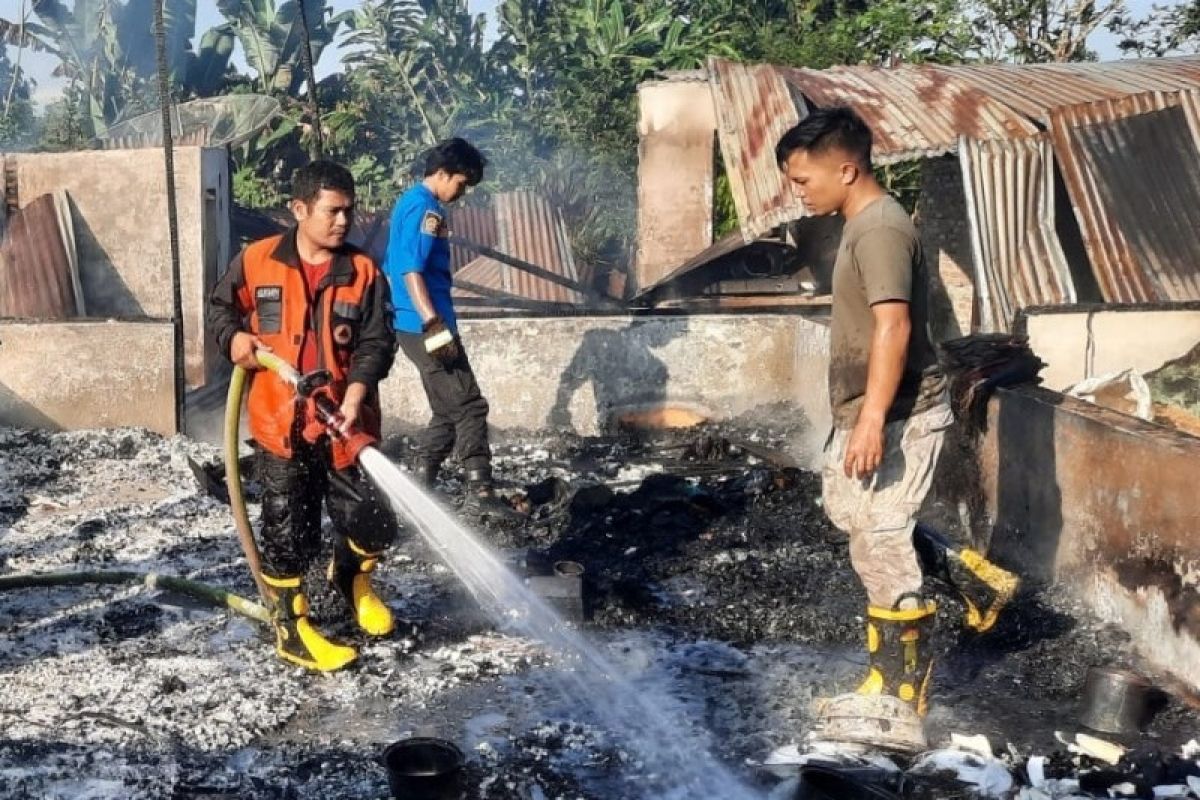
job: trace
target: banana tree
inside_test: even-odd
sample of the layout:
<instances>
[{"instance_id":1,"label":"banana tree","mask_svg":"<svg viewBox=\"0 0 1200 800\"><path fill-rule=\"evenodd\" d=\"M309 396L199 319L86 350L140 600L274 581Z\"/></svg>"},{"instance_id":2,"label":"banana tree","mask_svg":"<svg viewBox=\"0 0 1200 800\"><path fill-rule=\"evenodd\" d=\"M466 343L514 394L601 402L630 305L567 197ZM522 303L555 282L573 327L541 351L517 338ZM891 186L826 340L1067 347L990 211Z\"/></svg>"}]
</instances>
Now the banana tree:
<instances>
[{"instance_id":1,"label":"banana tree","mask_svg":"<svg viewBox=\"0 0 1200 800\"><path fill-rule=\"evenodd\" d=\"M273 0L218 0L217 5L244 50L247 62L255 73L263 93L297 95L305 76L300 62L303 39L299 0L285 0L278 4ZM319 60L321 52L332 42L339 26L348 18L348 13L333 15L323 0L301 0L308 25L314 63Z\"/></svg>"},{"instance_id":2,"label":"banana tree","mask_svg":"<svg viewBox=\"0 0 1200 800\"><path fill-rule=\"evenodd\" d=\"M0 18L0 35L15 45L53 53L60 62L54 74L81 88L82 116L90 122L90 135L103 135L109 123L144 104L146 98L156 97L152 84L156 73L152 0L76 0L70 8L59 0L40 0L32 6L34 18L13 21ZM199 53L193 52L189 43L195 32L196 0L165 0L164 15L169 68L175 84L185 94L207 95L220 89L228 67L233 41L232 30L214 29L203 36Z\"/></svg>"}]
</instances>

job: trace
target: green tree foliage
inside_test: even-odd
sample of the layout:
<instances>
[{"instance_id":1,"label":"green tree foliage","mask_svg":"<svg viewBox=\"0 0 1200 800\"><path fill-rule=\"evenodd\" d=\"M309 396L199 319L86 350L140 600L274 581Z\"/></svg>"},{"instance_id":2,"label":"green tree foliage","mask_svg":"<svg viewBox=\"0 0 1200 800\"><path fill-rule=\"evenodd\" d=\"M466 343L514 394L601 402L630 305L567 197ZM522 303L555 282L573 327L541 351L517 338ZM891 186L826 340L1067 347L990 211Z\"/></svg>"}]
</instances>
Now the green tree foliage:
<instances>
[{"instance_id":1,"label":"green tree foliage","mask_svg":"<svg viewBox=\"0 0 1200 800\"><path fill-rule=\"evenodd\" d=\"M1096 55L1087 47L1088 38L1103 26L1119 16L1124 10L1124 0L977 0L968 7L968 13L972 15L980 55L987 60L1029 63L1064 62L1094 60Z\"/></svg>"},{"instance_id":2,"label":"green tree foliage","mask_svg":"<svg viewBox=\"0 0 1200 800\"><path fill-rule=\"evenodd\" d=\"M303 40L299 1L302 2L308 26L314 62L318 60L323 49L332 42L345 15L332 16L323 0L285 0L276 4L275 0L217 0L217 6L228 21L217 36L235 35L242 46L248 64L255 73L259 91L269 94L280 93L294 95L298 93L304 78L300 50Z\"/></svg>"},{"instance_id":3,"label":"green tree foliage","mask_svg":"<svg viewBox=\"0 0 1200 800\"><path fill-rule=\"evenodd\" d=\"M87 137L103 135L110 122L157 106L156 61L153 25L155 0L75 0L69 5L59 0L40 0L32 6L34 20L0 20L0 36L15 45L53 53L61 61L54 75L67 78L71 89L66 94L81 105L77 113ZM220 79L228 68L231 39L219 32L211 32L202 39L199 55L190 48L195 31L196 0L166 0L164 15L169 69L182 94L208 94L223 88Z\"/></svg>"},{"instance_id":4,"label":"green tree foliage","mask_svg":"<svg viewBox=\"0 0 1200 800\"><path fill-rule=\"evenodd\" d=\"M21 67L10 58L7 45L0 39L0 150L8 149L12 150L30 147L36 140L38 133L38 121L35 116L31 94L32 84Z\"/></svg>"},{"instance_id":5,"label":"green tree foliage","mask_svg":"<svg viewBox=\"0 0 1200 800\"><path fill-rule=\"evenodd\" d=\"M1192 53L1200 51L1200 0L1191 0L1170 5L1155 4L1149 13L1141 17L1136 17L1124 10L1115 15L1108 28L1121 37L1118 46L1124 54L1142 57L1155 57L1178 53Z\"/></svg>"}]
</instances>

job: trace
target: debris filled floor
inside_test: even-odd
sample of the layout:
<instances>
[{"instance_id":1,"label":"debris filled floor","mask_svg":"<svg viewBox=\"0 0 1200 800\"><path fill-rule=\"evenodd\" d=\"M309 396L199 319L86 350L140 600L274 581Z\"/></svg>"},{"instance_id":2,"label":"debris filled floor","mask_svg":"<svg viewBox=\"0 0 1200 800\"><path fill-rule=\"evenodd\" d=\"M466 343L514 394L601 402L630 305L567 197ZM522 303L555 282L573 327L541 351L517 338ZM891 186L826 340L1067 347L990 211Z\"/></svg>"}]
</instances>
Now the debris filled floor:
<instances>
[{"instance_id":1,"label":"debris filled floor","mask_svg":"<svg viewBox=\"0 0 1200 800\"><path fill-rule=\"evenodd\" d=\"M0 592L0 797L95 798L383 798L389 790L377 756L389 742L413 733L451 738L466 751L471 798L618 798L639 796L638 743L595 726L584 699L556 694L557 654L493 628L422 542L413 537L398 546L376 574L402 624L389 640L368 642L342 620L343 608L312 575L316 614L324 629L363 647L358 664L334 675L313 675L278 661L258 623L140 586L87 586ZM841 537L823 517L816 474L789 467L771 455L798 431L732 426L639 439L558 437L499 446L496 467L509 493L531 513L526 526L487 534L518 570L535 571L564 558L585 565L590 634L635 681L667 687L714 753L767 795L781 779L758 766L773 750L806 741L813 697L852 688L863 669L861 595ZM187 460L213 464L220 454L209 445L130 430L52 434L0 428L0 574L119 569L182 575L253 597L226 505L201 490ZM929 728L935 743L955 733L984 735L1001 751L1010 743L1017 758L1063 750L1054 733L1079 731L1077 699L1089 666L1130 663L1125 638L1050 589L1029 586L995 630L980 638L962 633L953 599L939 596L938 663ZM1166 754L1200 733L1200 714L1171 698L1136 744ZM448 503L459 485L448 472L439 486ZM385 448L399 459L407 444L397 439Z\"/></svg>"}]
</instances>

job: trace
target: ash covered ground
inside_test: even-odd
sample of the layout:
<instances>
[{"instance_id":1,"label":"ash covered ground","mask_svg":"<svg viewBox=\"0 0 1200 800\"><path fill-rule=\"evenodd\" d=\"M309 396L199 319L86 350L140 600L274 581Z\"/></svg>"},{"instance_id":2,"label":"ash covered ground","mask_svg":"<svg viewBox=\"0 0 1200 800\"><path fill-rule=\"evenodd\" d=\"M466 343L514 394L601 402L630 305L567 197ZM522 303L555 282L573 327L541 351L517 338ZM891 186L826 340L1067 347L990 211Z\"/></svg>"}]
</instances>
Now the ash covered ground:
<instances>
[{"instance_id":1,"label":"ash covered ground","mask_svg":"<svg viewBox=\"0 0 1200 800\"><path fill-rule=\"evenodd\" d=\"M583 699L558 694L558 655L493 627L416 535L398 545L375 575L401 621L393 638L368 642L344 621L344 609L315 574L308 582L321 629L363 648L353 668L327 676L309 673L276 660L263 626L188 599L130 584L0 591L0 796L61 798L386 797L389 793L378 755L390 742L413 733L451 738L466 751L471 798L636 798L643 770L636 739L598 726ZM782 466L773 456L799 437L798 426L734 425L641 438L530 437L496 447L502 487L531 513L523 527L483 532L517 569L535 573L557 560L576 560L587 568L588 634L635 682L664 686L717 757L766 794L778 780L753 766L778 747L805 741L813 697L853 688L863 669L863 595L849 565L845 543L823 516L817 475ZM214 463L220 454L210 445L133 430L52 434L0 428L0 573L125 569L185 576L253 597L254 589L236 541L228 506L202 490L188 462ZM932 740L979 732L1021 754L1056 750L1055 730L1079 731L1077 700L1088 666L1132 663L1125 637L1045 587L1028 587L994 631L982 637L962 633L953 599L939 596L938 664L929 725ZM1139 744L1168 751L1200 733L1200 717L1173 699L1156 717ZM449 503L460 486L448 470L438 488ZM406 455L407 442L397 438L384 449L398 460Z\"/></svg>"}]
</instances>

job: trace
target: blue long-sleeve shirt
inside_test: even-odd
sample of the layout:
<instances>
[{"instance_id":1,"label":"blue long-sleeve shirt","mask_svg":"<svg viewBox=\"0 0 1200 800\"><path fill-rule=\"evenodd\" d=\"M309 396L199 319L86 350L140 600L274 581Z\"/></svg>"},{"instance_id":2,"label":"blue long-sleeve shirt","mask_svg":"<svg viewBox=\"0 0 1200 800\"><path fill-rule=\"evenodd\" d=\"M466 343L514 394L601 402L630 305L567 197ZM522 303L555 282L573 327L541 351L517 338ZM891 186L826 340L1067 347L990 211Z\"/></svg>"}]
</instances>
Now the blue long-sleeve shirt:
<instances>
[{"instance_id":1,"label":"blue long-sleeve shirt","mask_svg":"<svg viewBox=\"0 0 1200 800\"><path fill-rule=\"evenodd\" d=\"M422 333L422 322L403 279L407 274L416 272L422 275L435 310L452 332L457 332L457 323L451 295L452 281L450 246L447 239L446 212L432 192L421 182L401 195L392 213L388 244L384 260L384 270L390 282L395 313L394 324L397 331L408 333Z\"/></svg>"}]
</instances>

